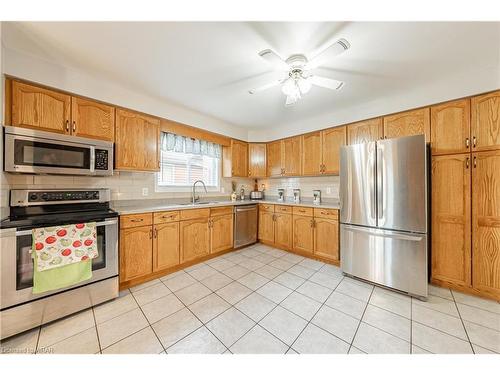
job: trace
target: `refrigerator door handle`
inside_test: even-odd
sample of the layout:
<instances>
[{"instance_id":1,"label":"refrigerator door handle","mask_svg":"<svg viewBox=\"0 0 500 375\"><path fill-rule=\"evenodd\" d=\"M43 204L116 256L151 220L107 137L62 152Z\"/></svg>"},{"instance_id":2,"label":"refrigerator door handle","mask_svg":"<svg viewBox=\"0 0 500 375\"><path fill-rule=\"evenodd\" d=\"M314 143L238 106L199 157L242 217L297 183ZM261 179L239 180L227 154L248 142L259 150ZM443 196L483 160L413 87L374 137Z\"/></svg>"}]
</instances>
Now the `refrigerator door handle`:
<instances>
[{"instance_id":1,"label":"refrigerator door handle","mask_svg":"<svg viewBox=\"0 0 500 375\"><path fill-rule=\"evenodd\" d=\"M377 204L375 184L373 183L374 179L376 172L376 143L373 144L373 149L369 149L369 153L367 170L367 174L368 181L372 183L369 183L369 190L370 212L370 216L375 222L377 218L377 208L376 204Z\"/></svg>"},{"instance_id":2,"label":"refrigerator door handle","mask_svg":"<svg viewBox=\"0 0 500 375\"><path fill-rule=\"evenodd\" d=\"M419 241L423 240L424 236L416 234L415 235L411 234L397 233L392 231L388 231L379 229L365 228L349 225L344 224L344 229L351 231L355 231L365 233L370 233L382 237L402 240L419 242Z\"/></svg>"},{"instance_id":3,"label":"refrigerator door handle","mask_svg":"<svg viewBox=\"0 0 500 375\"><path fill-rule=\"evenodd\" d=\"M376 179L377 193L377 217L379 226L384 223L385 209L384 198L383 193L384 195L384 170L385 166L384 153L383 154L384 147L381 143L377 143Z\"/></svg>"}]
</instances>

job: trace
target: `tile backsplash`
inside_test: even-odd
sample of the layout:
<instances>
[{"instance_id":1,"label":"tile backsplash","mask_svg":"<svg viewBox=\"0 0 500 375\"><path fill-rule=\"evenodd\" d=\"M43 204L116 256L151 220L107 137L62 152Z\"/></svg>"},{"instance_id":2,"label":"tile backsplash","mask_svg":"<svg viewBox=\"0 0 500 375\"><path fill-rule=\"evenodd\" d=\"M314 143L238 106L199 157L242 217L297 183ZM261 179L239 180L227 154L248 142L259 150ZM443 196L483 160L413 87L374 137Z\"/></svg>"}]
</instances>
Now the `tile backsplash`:
<instances>
[{"instance_id":1,"label":"tile backsplash","mask_svg":"<svg viewBox=\"0 0 500 375\"><path fill-rule=\"evenodd\" d=\"M330 198L339 199L339 176L322 176L318 177L300 177L274 178L262 179L258 181L259 185L259 189L261 189L261 184L265 184L265 192L266 196L278 196L277 189L280 188L285 189L285 196L289 198L293 196L293 189L301 189L301 197L306 198L313 198L313 190L321 190L322 198Z\"/></svg>"}]
</instances>

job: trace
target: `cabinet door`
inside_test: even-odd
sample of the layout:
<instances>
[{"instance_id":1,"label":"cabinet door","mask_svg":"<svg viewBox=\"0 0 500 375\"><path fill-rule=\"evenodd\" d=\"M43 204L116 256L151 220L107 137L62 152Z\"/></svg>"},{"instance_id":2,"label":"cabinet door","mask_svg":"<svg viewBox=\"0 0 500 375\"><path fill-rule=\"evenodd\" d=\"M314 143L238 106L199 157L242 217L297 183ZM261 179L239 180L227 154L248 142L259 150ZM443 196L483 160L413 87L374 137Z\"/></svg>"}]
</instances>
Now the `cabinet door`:
<instances>
[{"instance_id":1,"label":"cabinet door","mask_svg":"<svg viewBox=\"0 0 500 375\"><path fill-rule=\"evenodd\" d=\"M153 258L153 271L157 271L178 265L180 264L180 255L179 226L179 222L173 222L171 223L160 224L154 226Z\"/></svg>"},{"instance_id":2,"label":"cabinet door","mask_svg":"<svg viewBox=\"0 0 500 375\"><path fill-rule=\"evenodd\" d=\"M231 152L232 158L232 176L239 177L248 177L248 145L247 143L235 140L232 140Z\"/></svg>"},{"instance_id":3,"label":"cabinet door","mask_svg":"<svg viewBox=\"0 0 500 375\"><path fill-rule=\"evenodd\" d=\"M473 157L472 186L472 202L474 202L472 210L473 262L473 288L492 295L496 298L500 298L500 171L500 150L486 152L473 153Z\"/></svg>"},{"instance_id":4,"label":"cabinet door","mask_svg":"<svg viewBox=\"0 0 500 375\"><path fill-rule=\"evenodd\" d=\"M314 254L335 261L340 261L339 250L339 224L337 220L333 220L321 218L314 218Z\"/></svg>"},{"instance_id":5,"label":"cabinet door","mask_svg":"<svg viewBox=\"0 0 500 375\"><path fill-rule=\"evenodd\" d=\"M152 271L152 226L143 226L141 227L137 227L125 229L120 229L120 282L128 281L139 277L149 275Z\"/></svg>"},{"instance_id":6,"label":"cabinet door","mask_svg":"<svg viewBox=\"0 0 500 375\"><path fill-rule=\"evenodd\" d=\"M472 114L472 139L473 151L491 150L500 148L500 91L495 92L471 98Z\"/></svg>"},{"instance_id":7,"label":"cabinet door","mask_svg":"<svg viewBox=\"0 0 500 375\"><path fill-rule=\"evenodd\" d=\"M293 232L292 219L292 215L288 214L275 214L275 244L280 247L287 249L291 249L293 244L293 238L292 234Z\"/></svg>"},{"instance_id":8,"label":"cabinet door","mask_svg":"<svg viewBox=\"0 0 500 375\"><path fill-rule=\"evenodd\" d=\"M87 99L75 97L71 97L71 104L72 122L71 120L72 135L83 137L103 140L114 142L115 112L115 108L111 106Z\"/></svg>"},{"instance_id":9,"label":"cabinet door","mask_svg":"<svg viewBox=\"0 0 500 375\"><path fill-rule=\"evenodd\" d=\"M306 252L313 253L313 241L314 243L313 234L314 229L313 226L313 218L306 216L299 216L293 215L293 249L296 250Z\"/></svg>"},{"instance_id":10,"label":"cabinet door","mask_svg":"<svg viewBox=\"0 0 500 375\"><path fill-rule=\"evenodd\" d=\"M267 175L272 177L273 176L282 176L282 166L281 162L282 158L281 152L282 148L281 141L275 141L267 144Z\"/></svg>"},{"instance_id":11,"label":"cabinet door","mask_svg":"<svg viewBox=\"0 0 500 375\"><path fill-rule=\"evenodd\" d=\"M296 176L300 175L301 171L301 155L302 157L301 136L290 138L283 140L282 164L284 169L284 175L289 176Z\"/></svg>"},{"instance_id":12,"label":"cabinet door","mask_svg":"<svg viewBox=\"0 0 500 375\"><path fill-rule=\"evenodd\" d=\"M274 243L274 213L270 212L263 211L259 211L259 228L258 232L259 240L265 241L269 243Z\"/></svg>"},{"instance_id":13,"label":"cabinet door","mask_svg":"<svg viewBox=\"0 0 500 375\"><path fill-rule=\"evenodd\" d=\"M366 143L376 141L383 138L383 122L382 118L376 118L351 124L347 126L347 132L348 144L355 144Z\"/></svg>"},{"instance_id":14,"label":"cabinet door","mask_svg":"<svg viewBox=\"0 0 500 375\"><path fill-rule=\"evenodd\" d=\"M323 166L322 173L325 174L339 174L340 162L340 147L346 144L346 128L347 127L343 126L325 130L321 132L322 146L322 162Z\"/></svg>"},{"instance_id":15,"label":"cabinet door","mask_svg":"<svg viewBox=\"0 0 500 375\"><path fill-rule=\"evenodd\" d=\"M266 143L251 143L248 145L249 149L249 171L248 176L253 178L258 177L266 177Z\"/></svg>"},{"instance_id":16,"label":"cabinet door","mask_svg":"<svg viewBox=\"0 0 500 375\"><path fill-rule=\"evenodd\" d=\"M431 107L431 151L433 155L471 152L470 151L470 99L462 99Z\"/></svg>"},{"instance_id":17,"label":"cabinet door","mask_svg":"<svg viewBox=\"0 0 500 375\"><path fill-rule=\"evenodd\" d=\"M159 120L148 116L120 109L116 110L115 157L115 164L117 169L133 170L154 171L159 170L158 148L159 128Z\"/></svg>"},{"instance_id":18,"label":"cabinet door","mask_svg":"<svg viewBox=\"0 0 500 375\"><path fill-rule=\"evenodd\" d=\"M322 170L321 141L321 132L317 132L308 134L302 136L302 175L309 176L320 175Z\"/></svg>"},{"instance_id":19,"label":"cabinet door","mask_svg":"<svg viewBox=\"0 0 500 375\"><path fill-rule=\"evenodd\" d=\"M408 111L384 117L383 119L384 125L384 138L394 138L414 135L425 134L426 142L430 141L430 111L428 107L420 109Z\"/></svg>"},{"instance_id":20,"label":"cabinet door","mask_svg":"<svg viewBox=\"0 0 500 375\"><path fill-rule=\"evenodd\" d=\"M210 236L209 231L208 218L203 218L199 219L196 219L180 222L181 263L189 261L209 254L210 250Z\"/></svg>"},{"instance_id":21,"label":"cabinet door","mask_svg":"<svg viewBox=\"0 0 500 375\"><path fill-rule=\"evenodd\" d=\"M218 216L210 218L210 253L216 253L225 250L233 248L233 214L228 215Z\"/></svg>"},{"instance_id":22,"label":"cabinet door","mask_svg":"<svg viewBox=\"0 0 500 375\"><path fill-rule=\"evenodd\" d=\"M13 80L12 85L12 125L57 133L66 134L70 134L70 119L71 97L65 94L19 82Z\"/></svg>"},{"instance_id":23,"label":"cabinet door","mask_svg":"<svg viewBox=\"0 0 500 375\"><path fill-rule=\"evenodd\" d=\"M432 184L431 210L432 234L432 246L431 279L448 282L461 286L471 286L471 175L472 163L470 154L458 154L456 155L436 156L432 158L431 178Z\"/></svg>"}]
</instances>

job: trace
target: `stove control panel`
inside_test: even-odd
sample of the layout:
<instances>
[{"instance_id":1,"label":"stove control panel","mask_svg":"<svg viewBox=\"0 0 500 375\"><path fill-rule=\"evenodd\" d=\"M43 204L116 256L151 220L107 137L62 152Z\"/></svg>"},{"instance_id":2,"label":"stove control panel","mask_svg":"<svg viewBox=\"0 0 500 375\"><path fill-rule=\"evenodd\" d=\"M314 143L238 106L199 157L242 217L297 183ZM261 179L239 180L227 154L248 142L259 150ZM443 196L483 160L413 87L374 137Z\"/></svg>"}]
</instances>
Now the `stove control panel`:
<instances>
[{"instance_id":1,"label":"stove control panel","mask_svg":"<svg viewBox=\"0 0 500 375\"><path fill-rule=\"evenodd\" d=\"M28 197L28 202L52 202L69 201L67 202L76 201L99 201L100 197L99 191L98 190L94 191L53 191L45 192L33 191L29 192Z\"/></svg>"}]
</instances>

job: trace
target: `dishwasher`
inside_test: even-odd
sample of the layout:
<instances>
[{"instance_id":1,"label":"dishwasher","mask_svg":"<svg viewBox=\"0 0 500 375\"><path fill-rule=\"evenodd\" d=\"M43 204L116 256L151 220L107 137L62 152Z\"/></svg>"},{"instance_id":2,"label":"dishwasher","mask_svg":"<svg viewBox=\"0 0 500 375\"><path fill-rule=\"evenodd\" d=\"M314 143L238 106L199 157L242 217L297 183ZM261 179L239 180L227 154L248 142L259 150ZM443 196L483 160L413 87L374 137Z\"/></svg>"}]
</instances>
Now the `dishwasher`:
<instances>
[{"instance_id":1,"label":"dishwasher","mask_svg":"<svg viewBox=\"0 0 500 375\"><path fill-rule=\"evenodd\" d=\"M257 241L258 208L256 204L251 204L247 205L234 206L234 248L237 248L258 242Z\"/></svg>"}]
</instances>

